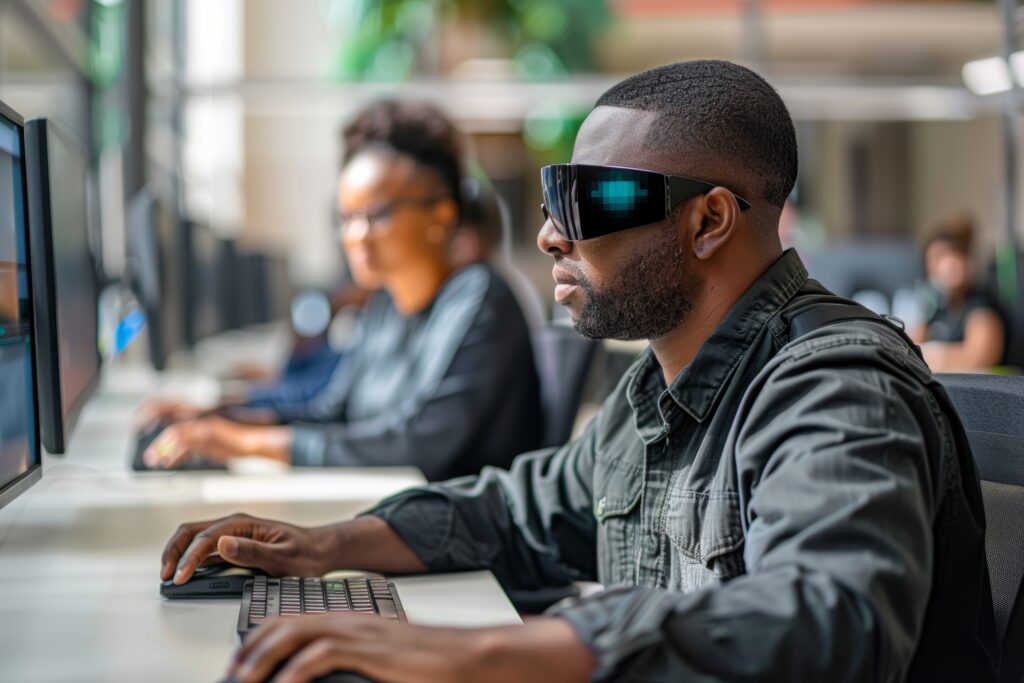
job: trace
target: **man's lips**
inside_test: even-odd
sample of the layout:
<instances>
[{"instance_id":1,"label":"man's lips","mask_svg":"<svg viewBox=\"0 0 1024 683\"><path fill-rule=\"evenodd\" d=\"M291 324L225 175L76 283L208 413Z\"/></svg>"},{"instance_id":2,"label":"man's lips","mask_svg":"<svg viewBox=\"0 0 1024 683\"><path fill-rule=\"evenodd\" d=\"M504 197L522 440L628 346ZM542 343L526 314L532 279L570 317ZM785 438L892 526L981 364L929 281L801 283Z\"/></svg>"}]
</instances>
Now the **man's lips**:
<instances>
[{"instance_id":1,"label":"man's lips","mask_svg":"<svg viewBox=\"0 0 1024 683\"><path fill-rule=\"evenodd\" d=\"M552 275L555 282L560 285L578 285L578 281L572 273L565 269L555 265L552 269Z\"/></svg>"},{"instance_id":2,"label":"man's lips","mask_svg":"<svg viewBox=\"0 0 1024 683\"><path fill-rule=\"evenodd\" d=\"M578 288L578 280L568 271L556 265L552 270L552 275L556 283L554 294L555 302L562 303L568 299Z\"/></svg>"}]
</instances>

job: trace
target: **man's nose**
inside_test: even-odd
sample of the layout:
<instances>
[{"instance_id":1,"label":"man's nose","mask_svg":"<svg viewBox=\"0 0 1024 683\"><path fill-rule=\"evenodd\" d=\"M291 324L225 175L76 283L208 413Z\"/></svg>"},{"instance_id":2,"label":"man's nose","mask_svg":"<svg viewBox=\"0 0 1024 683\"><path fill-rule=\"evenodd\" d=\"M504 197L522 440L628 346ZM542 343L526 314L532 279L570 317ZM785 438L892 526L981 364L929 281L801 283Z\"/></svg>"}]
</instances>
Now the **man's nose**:
<instances>
[{"instance_id":1,"label":"man's nose","mask_svg":"<svg viewBox=\"0 0 1024 683\"><path fill-rule=\"evenodd\" d=\"M537 236L537 247L544 253L554 256L559 254L566 255L572 252L572 242L564 238L554 226L551 220L549 219L544 222Z\"/></svg>"}]
</instances>

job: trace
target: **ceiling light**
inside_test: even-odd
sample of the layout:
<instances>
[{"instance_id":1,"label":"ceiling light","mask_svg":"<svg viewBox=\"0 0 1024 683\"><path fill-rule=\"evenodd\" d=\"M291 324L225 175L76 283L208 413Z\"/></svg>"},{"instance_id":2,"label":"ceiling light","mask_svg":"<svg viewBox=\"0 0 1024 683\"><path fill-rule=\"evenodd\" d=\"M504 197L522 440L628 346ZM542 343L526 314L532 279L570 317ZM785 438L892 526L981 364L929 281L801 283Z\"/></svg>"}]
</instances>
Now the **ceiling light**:
<instances>
[{"instance_id":1,"label":"ceiling light","mask_svg":"<svg viewBox=\"0 0 1024 683\"><path fill-rule=\"evenodd\" d=\"M1006 60L1001 57L993 57L969 62L963 65L962 78L967 88L974 94L984 96L1009 91L1012 85L1010 69ZM1024 62L1018 59L1014 63L1020 63L1024 69Z\"/></svg>"}]
</instances>

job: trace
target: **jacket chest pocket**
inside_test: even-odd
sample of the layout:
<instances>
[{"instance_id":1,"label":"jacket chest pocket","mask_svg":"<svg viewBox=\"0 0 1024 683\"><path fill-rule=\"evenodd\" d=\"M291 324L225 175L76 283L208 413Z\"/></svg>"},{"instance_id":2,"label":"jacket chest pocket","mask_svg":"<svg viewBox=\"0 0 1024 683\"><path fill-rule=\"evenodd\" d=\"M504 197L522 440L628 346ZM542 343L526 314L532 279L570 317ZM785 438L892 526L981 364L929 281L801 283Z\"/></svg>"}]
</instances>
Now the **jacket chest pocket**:
<instances>
[{"instance_id":1,"label":"jacket chest pocket","mask_svg":"<svg viewBox=\"0 0 1024 683\"><path fill-rule=\"evenodd\" d=\"M599 581L606 586L629 585L633 584L633 570L639 513L638 508L640 501L643 477L643 469L628 462L598 462L595 472L595 491L593 512L598 523L598 555Z\"/></svg>"},{"instance_id":2,"label":"jacket chest pocket","mask_svg":"<svg viewBox=\"0 0 1024 683\"><path fill-rule=\"evenodd\" d=\"M744 534L740 519L738 494L724 491L703 492L682 490L669 492L663 531L669 542L668 565L665 569L669 589L688 592L710 585L720 584L746 572L743 557Z\"/></svg>"}]
</instances>

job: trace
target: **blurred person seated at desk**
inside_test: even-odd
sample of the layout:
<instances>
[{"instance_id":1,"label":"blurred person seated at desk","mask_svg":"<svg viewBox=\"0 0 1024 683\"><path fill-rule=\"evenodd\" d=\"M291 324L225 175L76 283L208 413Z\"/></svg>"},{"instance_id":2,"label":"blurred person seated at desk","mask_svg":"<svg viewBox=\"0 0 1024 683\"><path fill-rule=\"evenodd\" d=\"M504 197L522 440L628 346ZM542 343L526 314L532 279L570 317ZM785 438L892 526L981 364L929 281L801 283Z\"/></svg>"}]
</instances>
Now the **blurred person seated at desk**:
<instances>
[{"instance_id":1,"label":"blurred person seated at desk","mask_svg":"<svg viewBox=\"0 0 1024 683\"><path fill-rule=\"evenodd\" d=\"M995 681L996 645L984 545L984 516L974 463L949 401L900 329L856 307L857 316L801 330L790 323L804 314L852 310L808 276L797 254L778 243L779 213L797 178L797 151L794 127L780 96L756 73L724 61L695 61L665 66L629 78L604 93L578 133L572 162L542 170L546 215L536 243L554 262L555 295L581 333L594 338L647 339L651 342L577 441L518 457L511 468L401 492L353 521L311 529L240 516L179 526L161 557L161 577L183 583L210 553L278 575L316 576L339 567L398 573L491 569L506 588L531 589L597 580L607 588L518 626L483 629L441 629L338 614L271 620L249 637L231 668L236 681L253 683L284 662L278 681L303 681L337 668L391 683L450 681L577 683L588 681Z\"/></svg>"},{"instance_id":2,"label":"blurred person seated at desk","mask_svg":"<svg viewBox=\"0 0 1024 683\"><path fill-rule=\"evenodd\" d=\"M541 437L539 385L527 326L510 288L486 263L460 264L453 261L451 243L460 223L462 145L456 128L431 105L384 101L364 109L344 131L344 156L338 196L338 226L354 281L368 290L378 288L359 316L356 340L325 386L312 400L300 405L275 407L274 419L288 426L249 425L213 415L173 423L155 440L145 455L148 464L172 468L194 453L216 461L251 454L303 466L417 466L432 480L479 472L484 465L508 465L515 454L536 447ZM145 411L148 418L191 418L196 409L178 404L153 404Z\"/></svg>"},{"instance_id":3,"label":"blurred person seated at desk","mask_svg":"<svg viewBox=\"0 0 1024 683\"><path fill-rule=\"evenodd\" d=\"M543 324L544 312L539 297L527 279L509 263L503 249L504 225L500 200L486 179L466 178L462 184L462 208L459 227L451 240L451 260L457 269L481 262L489 263L512 290L532 330ZM264 418L272 421L276 412L310 400L325 387L347 350L335 350L329 340L329 329L307 337L294 332L293 346L285 365L276 378L262 367L243 367L243 378L246 374L251 380L238 396L230 397L212 413L234 406L252 410L264 409L270 412ZM347 277L326 300L332 318L345 308L361 309L370 298L371 292ZM178 418L195 417L212 411L198 411L189 405L178 406ZM258 420L259 414L249 412L249 420Z\"/></svg>"},{"instance_id":4,"label":"blurred person seated at desk","mask_svg":"<svg viewBox=\"0 0 1024 683\"><path fill-rule=\"evenodd\" d=\"M222 405L213 410L200 411L189 405L178 405L175 413L179 419L198 417L202 414L220 412L231 407L269 411L265 418L272 421L276 410L303 404L313 399L329 382L346 351L332 348L329 338L329 328L334 316L346 308L362 309L373 293L347 278L330 296L323 295L330 318L325 321L324 329L317 334L303 334L292 328L292 347L283 367L276 373L263 366L241 366L235 370L236 378L247 383L232 396L225 397ZM158 410L171 410L170 404L159 404ZM249 412L252 419L257 419L257 414Z\"/></svg>"},{"instance_id":5,"label":"blurred person seated at desk","mask_svg":"<svg viewBox=\"0 0 1024 683\"><path fill-rule=\"evenodd\" d=\"M925 360L934 372L971 372L986 371L1002 362L1004 353L1006 329L1000 306L995 296L975 283L971 253L974 231L973 224L968 216L958 212L938 222L930 231L924 247L924 259L928 283L925 308L925 323L910 334L921 346Z\"/></svg>"},{"instance_id":6,"label":"blurred person seated at desk","mask_svg":"<svg viewBox=\"0 0 1024 683\"><path fill-rule=\"evenodd\" d=\"M189 405L179 405L172 415L180 420L232 408L269 411L262 418L272 421L277 412L309 401L326 386L347 350L337 350L330 345L328 329L318 334L307 337L294 332L293 346L284 367L276 377L261 366L242 366L239 379L249 379L249 383L237 395L228 397L214 410L200 411ZM524 276L509 263L503 252L504 227L500 200L486 179L466 178L462 184L462 209L460 213L460 224L451 241L451 260L457 269L481 262L487 262L511 288L531 328L543 325L543 309L538 296ZM345 308L362 309L373 293L347 277L326 300L332 318ZM246 421L259 421L260 414L248 411Z\"/></svg>"}]
</instances>

